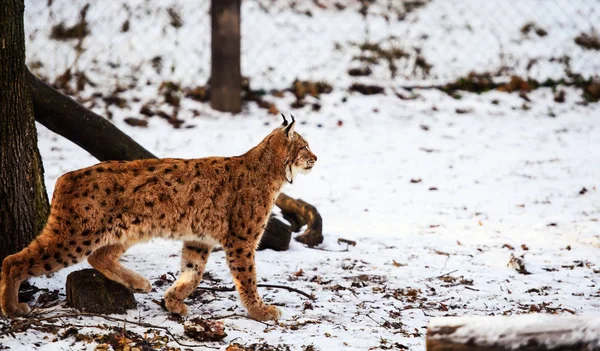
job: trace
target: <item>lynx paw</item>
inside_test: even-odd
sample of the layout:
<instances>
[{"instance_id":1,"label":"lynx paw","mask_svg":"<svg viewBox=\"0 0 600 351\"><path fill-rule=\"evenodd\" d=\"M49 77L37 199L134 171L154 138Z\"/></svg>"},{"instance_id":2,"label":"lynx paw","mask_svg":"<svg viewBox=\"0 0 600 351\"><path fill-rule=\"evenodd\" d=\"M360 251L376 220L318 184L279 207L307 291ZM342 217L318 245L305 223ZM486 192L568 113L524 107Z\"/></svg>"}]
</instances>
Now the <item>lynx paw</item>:
<instances>
[{"instance_id":1,"label":"lynx paw","mask_svg":"<svg viewBox=\"0 0 600 351\"><path fill-rule=\"evenodd\" d=\"M166 297L165 301L165 305L167 309L169 312L183 316L188 314L188 309L186 305L181 301Z\"/></svg>"},{"instance_id":2,"label":"lynx paw","mask_svg":"<svg viewBox=\"0 0 600 351\"><path fill-rule=\"evenodd\" d=\"M281 311L276 306L270 305L263 305L260 307L253 308L248 310L250 317L256 320L262 321L273 320L278 320L281 315Z\"/></svg>"},{"instance_id":3,"label":"lynx paw","mask_svg":"<svg viewBox=\"0 0 600 351\"><path fill-rule=\"evenodd\" d=\"M152 287L150 281L144 278L140 278L131 283L129 287L132 290L137 293L147 293L151 291Z\"/></svg>"},{"instance_id":4,"label":"lynx paw","mask_svg":"<svg viewBox=\"0 0 600 351\"><path fill-rule=\"evenodd\" d=\"M8 306L3 306L2 311L5 315L12 318L22 316L28 314L30 311L30 307L25 303L19 303L15 306L10 307Z\"/></svg>"}]
</instances>

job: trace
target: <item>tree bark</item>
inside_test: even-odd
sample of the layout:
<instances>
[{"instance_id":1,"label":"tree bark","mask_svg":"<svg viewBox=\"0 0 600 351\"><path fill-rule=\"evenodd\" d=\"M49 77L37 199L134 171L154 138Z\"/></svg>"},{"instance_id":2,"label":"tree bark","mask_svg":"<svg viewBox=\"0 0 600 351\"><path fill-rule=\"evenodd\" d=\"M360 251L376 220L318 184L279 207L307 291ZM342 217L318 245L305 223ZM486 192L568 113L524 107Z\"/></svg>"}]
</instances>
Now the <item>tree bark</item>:
<instances>
[{"instance_id":1,"label":"tree bark","mask_svg":"<svg viewBox=\"0 0 600 351\"><path fill-rule=\"evenodd\" d=\"M427 351L458 350L456 351L476 350L486 351L531 350L600 350L600 319L592 317L539 314L529 314L516 316L470 317L442 317L432 319L428 325L426 345Z\"/></svg>"},{"instance_id":2,"label":"tree bark","mask_svg":"<svg viewBox=\"0 0 600 351\"><path fill-rule=\"evenodd\" d=\"M211 21L212 25L211 34L211 70L210 89L211 107L219 111L237 113L241 111L242 102L241 91L242 82L241 69L241 43L240 20L241 0L211 0Z\"/></svg>"},{"instance_id":3,"label":"tree bark","mask_svg":"<svg viewBox=\"0 0 600 351\"><path fill-rule=\"evenodd\" d=\"M43 167L37 144L37 136L31 98L24 79L25 71L24 0L6 0L0 7L0 262L8 255L18 251L31 242L47 222L49 207L43 176Z\"/></svg>"}]
</instances>

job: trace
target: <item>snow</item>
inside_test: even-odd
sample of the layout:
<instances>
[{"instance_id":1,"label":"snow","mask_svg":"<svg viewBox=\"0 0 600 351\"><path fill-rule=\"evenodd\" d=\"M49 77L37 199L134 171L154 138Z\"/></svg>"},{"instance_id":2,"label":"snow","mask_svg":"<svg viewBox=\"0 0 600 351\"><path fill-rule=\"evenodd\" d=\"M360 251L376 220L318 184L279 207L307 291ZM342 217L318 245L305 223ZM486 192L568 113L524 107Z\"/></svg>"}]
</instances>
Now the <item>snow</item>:
<instances>
[{"instance_id":1,"label":"snow","mask_svg":"<svg viewBox=\"0 0 600 351\"><path fill-rule=\"evenodd\" d=\"M229 343L285 345L296 351L313 344L319 350L358 350L394 348L424 349L426 326L433 317L448 316L520 314L534 312L600 317L600 184L600 104L582 104L581 91L565 87L566 102L556 103L551 89L538 89L528 94L531 103L514 94L493 91L481 95L465 93L457 100L437 90L412 90L418 98L403 101L394 94L410 77L403 71L393 80L383 64L375 68L373 77L358 80L386 86L386 94L367 96L347 92L348 85L356 79L345 74L359 50L349 42L376 41L400 33L406 40L415 41L425 32L430 36L421 42L423 55L434 65L434 73L423 82L461 75L478 66L482 71L497 67L498 52L477 51L482 55L461 55L468 43L489 40L489 32L473 30L469 37L459 28L449 34L445 29L463 18L472 19L471 26L486 27L495 13L494 5L479 6L473 1L434 1L409 15L409 22L388 22L373 14L366 23L356 12L358 1L340 12L319 9L311 2L300 1L296 12L283 5L265 14L258 1L243 2L244 72L252 78L252 87L269 89L287 87L295 77L330 80L334 86L333 93L320 95L320 111L289 109L295 97L287 91L282 98L268 97L284 112L294 114L300 123L297 127L319 159L310 175L301 175L283 191L316 206L323 218L325 242L315 251L293 240L288 252L261 251L256 256L259 281L286 285L314 294L317 298L308 309L305 297L279 289L258 288L266 302L277 304L284 314L278 324L264 324L236 316L223 319L228 335L222 342L206 344L224 349ZM157 156L186 158L242 154L282 122L250 102L238 116L215 112L205 105L183 97L179 117L195 128L175 129L160 117L148 118L149 128L131 127L122 119L139 115L140 106L152 99L161 101L156 91L163 80L173 80L188 86L203 84L208 77L208 5L182 1L149 2L131 0L125 9L118 1L91 5L88 15L92 33L84 42L85 50L74 65L98 85L81 91L80 99L90 98L94 92L110 93L117 86L131 86L120 95L129 101L125 108L107 107L98 99L93 110L104 116L109 109L114 124ZM578 19L587 12L590 18L600 15L599 7L560 1L572 23L563 26L564 17L531 12L532 18L519 18L499 40L517 72L524 73L527 55L547 57L569 52L580 73L598 73L597 52L584 52L571 40L580 30ZM48 40L49 26L68 18L72 25L83 2L54 1L49 11L46 2L27 1L28 62L43 61L37 73L53 80L75 61L74 43ZM59 175L98 162L86 152L38 124L38 135L49 196ZM161 275L179 272L181 243L156 240L133 247L123 256L124 264L156 283ZM121 318L164 326L187 343L182 326L151 300L161 300L169 284L146 295L136 294L139 307ZM0 344L13 349L88 349L88 344L30 329L25 333L0 337ZM207 318L246 313L235 293L207 292L188 302L192 316ZM222 282L202 281L201 286L232 286L223 251L211 254L206 270ZM67 274L90 265L83 263L56 273L53 277L30 279L37 287L60 291L63 303ZM541 41L519 40L521 24L534 19L550 33ZM88 326L79 333L102 333L97 324L124 325L95 318L62 320ZM559 75L563 69L547 60L530 73L537 79ZM178 31L170 26L164 9L176 5L185 23ZM528 276L507 265L512 255L523 259ZM163 56L163 69L159 75L149 62L157 55ZM121 23L131 17L131 31L120 33ZM62 306L37 312L48 313L70 311ZM356 241L356 247L338 243L338 237ZM538 6L541 1L522 1L519 6ZM147 329L127 324L127 328L141 334ZM314 18L298 14L305 8L312 9ZM368 11L385 12L383 7L374 6ZM265 32L273 33L274 39L264 39ZM551 42L560 53L545 45ZM341 50L331 50L339 42Z\"/></svg>"}]
</instances>

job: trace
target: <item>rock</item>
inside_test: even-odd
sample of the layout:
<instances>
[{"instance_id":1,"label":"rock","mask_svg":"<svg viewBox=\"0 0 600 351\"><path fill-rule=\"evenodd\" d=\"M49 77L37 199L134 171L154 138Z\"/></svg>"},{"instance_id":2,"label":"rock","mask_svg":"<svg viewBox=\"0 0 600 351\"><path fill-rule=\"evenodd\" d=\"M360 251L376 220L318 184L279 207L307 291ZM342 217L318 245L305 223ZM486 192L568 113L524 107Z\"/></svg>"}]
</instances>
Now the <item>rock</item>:
<instances>
[{"instance_id":1,"label":"rock","mask_svg":"<svg viewBox=\"0 0 600 351\"><path fill-rule=\"evenodd\" d=\"M127 309L132 309L136 307L136 302L132 291L120 284L110 280L94 269L86 269L70 273L67 278L66 288L68 305L82 311L87 312L103 314L124 314Z\"/></svg>"}]
</instances>

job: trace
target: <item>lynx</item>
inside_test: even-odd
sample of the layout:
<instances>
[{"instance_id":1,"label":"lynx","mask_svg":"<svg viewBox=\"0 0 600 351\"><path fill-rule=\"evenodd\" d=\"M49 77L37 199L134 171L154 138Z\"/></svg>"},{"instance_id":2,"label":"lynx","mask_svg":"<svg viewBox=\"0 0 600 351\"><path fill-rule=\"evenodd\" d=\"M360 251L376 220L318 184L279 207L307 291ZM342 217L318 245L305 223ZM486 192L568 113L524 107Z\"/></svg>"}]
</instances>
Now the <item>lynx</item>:
<instances>
[{"instance_id":1,"label":"lynx","mask_svg":"<svg viewBox=\"0 0 600 351\"><path fill-rule=\"evenodd\" d=\"M284 123L275 129L256 146L241 156L192 159L153 159L130 161L110 161L64 174L56 182L50 213L46 226L35 240L20 252L7 257L2 264L2 279L0 283L0 301L3 314L12 317L26 314L31 310L27 304L18 302L19 285L30 277L48 274L77 263L87 257L89 264L108 278L138 292L149 292L152 286L148 280L119 263L119 258L131 245L157 237L183 240L181 271L177 280L166 292L165 303L169 312L184 315L189 311L183 300L194 291L201 280L206 263L213 246L222 245L238 293L250 316L258 320L278 319L280 312L276 307L264 303L257 291L255 252L275 201L285 182L292 183L297 173L309 173L318 158L311 151L306 140L294 131L295 119L289 124L284 115Z\"/></svg>"}]
</instances>

